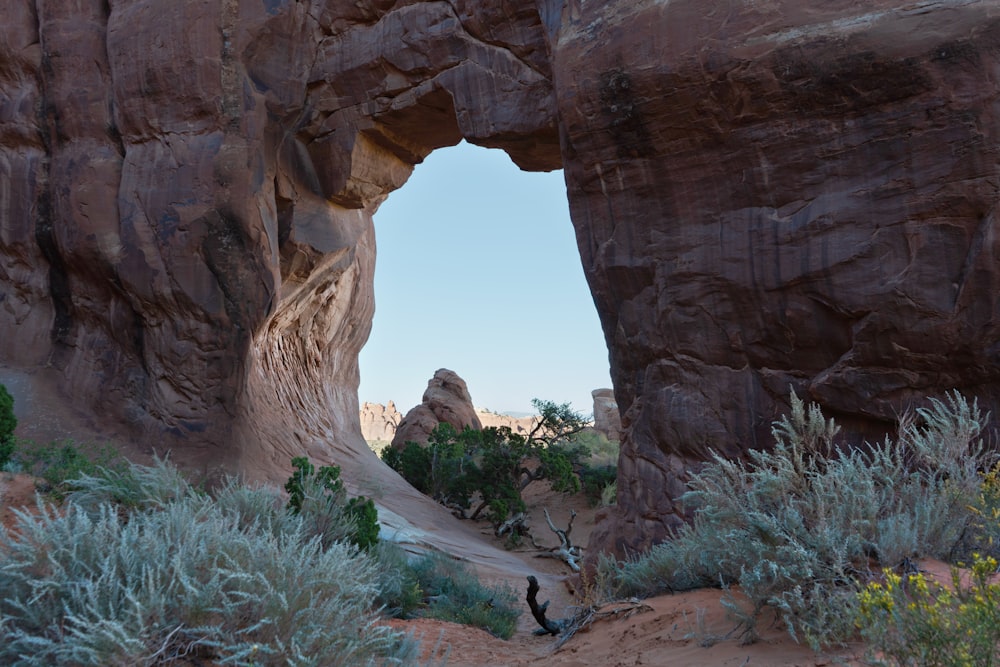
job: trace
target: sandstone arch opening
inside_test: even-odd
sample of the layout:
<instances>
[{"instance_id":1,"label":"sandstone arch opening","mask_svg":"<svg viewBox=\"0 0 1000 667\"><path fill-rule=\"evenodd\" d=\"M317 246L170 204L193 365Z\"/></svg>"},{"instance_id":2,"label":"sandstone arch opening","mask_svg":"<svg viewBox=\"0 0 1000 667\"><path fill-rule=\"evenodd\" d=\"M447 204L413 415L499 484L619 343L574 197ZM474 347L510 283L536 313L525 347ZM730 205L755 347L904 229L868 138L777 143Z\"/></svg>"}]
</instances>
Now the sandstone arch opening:
<instances>
[{"instance_id":1,"label":"sandstone arch opening","mask_svg":"<svg viewBox=\"0 0 1000 667\"><path fill-rule=\"evenodd\" d=\"M590 413L592 389L610 385L607 350L594 304L582 270L561 171L527 173L517 168L503 152L465 144L436 150L414 172L407 184L391 195L374 217L377 251L375 275L376 309L371 337L361 353L359 400L383 404L392 399L403 413L418 403L433 371L446 366L467 380L475 405L500 412L529 412L532 397L571 402L578 411Z\"/></svg>"}]
</instances>

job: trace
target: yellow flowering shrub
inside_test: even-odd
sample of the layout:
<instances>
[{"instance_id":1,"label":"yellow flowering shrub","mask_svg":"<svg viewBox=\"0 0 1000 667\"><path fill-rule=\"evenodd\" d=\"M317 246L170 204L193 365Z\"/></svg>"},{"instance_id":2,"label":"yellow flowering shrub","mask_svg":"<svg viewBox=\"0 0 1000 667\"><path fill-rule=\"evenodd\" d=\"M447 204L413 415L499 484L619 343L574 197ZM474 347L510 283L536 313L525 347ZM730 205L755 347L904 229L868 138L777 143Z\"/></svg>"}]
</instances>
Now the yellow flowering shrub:
<instances>
[{"instance_id":1,"label":"yellow flowering shrub","mask_svg":"<svg viewBox=\"0 0 1000 667\"><path fill-rule=\"evenodd\" d=\"M994 581L998 564L995 558L974 554L971 568L965 572L953 567L951 587L943 586L919 573L902 576L886 570L884 582L872 582L859 593L858 627L863 638L870 643L875 664L928 667L973 667L1000 665L1000 584Z\"/></svg>"}]
</instances>

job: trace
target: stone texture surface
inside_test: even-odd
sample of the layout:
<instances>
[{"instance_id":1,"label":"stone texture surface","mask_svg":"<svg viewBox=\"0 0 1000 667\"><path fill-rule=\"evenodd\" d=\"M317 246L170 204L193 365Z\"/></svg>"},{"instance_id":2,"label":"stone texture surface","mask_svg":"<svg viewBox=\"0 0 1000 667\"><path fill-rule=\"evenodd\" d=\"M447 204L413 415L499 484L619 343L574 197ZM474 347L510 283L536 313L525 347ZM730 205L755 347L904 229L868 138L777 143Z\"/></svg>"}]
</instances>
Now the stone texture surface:
<instances>
[{"instance_id":1,"label":"stone texture surface","mask_svg":"<svg viewBox=\"0 0 1000 667\"><path fill-rule=\"evenodd\" d=\"M1000 236L997 228L1000 122L1000 6L993 2L785 2L569 2L554 54L570 202L582 257L610 348L612 375L625 431L621 458L618 517L593 535L593 544L641 549L683 516L673 499L683 492L685 475L714 449L729 457L770 442L770 424L785 407L790 386L843 423L845 437L878 436L892 426L895 413L921 397L954 387L977 396L997 414L1000 385Z\"/></svg>"},{"instance_id":2,"label":"stone texture surface","mask_svg":"<svg viewBox=\"0 0 1000 667\"><path fill-rule=\"evenodd\" d=\"M108 421L123 423L150 446L180 449L189 464L279 479L293 454L344 460L361 471L373 460L359 446L357 353L368 336L373 308L374 210L431 150L463 139L504 149L525 168L552 169L561 166L554 99L542 22L532 4L380 1L355 3L221 0L12 0L0 6L0 134L0 280L0 362L17 367L53 366L63 374L65 396Z\"/></svg>"},{"instance_id":3,"label":"stone texture surface","mask_svg":"<svg viewBox=\"0 0 1000 667\"><path fill-rule=\"evenodd\" d=\"M622 434L620 412L614 397L614 390L606 387L592 391L594 429L612 441L620 441Z\"/></svg>"},{"instance_id":4,"label":"stone texture surface","mask_svg":"<svg viewBox=\"0 0 1000 667\"><path fill-rule=\"evenodd\" d=\"M623 432L618 511L593 537L594 544L620 549L647 546L684 516L675 503L687 475L713 448L730 457L766 442L790 388L823 405L853 435L885 431L895 412L925 394L960 388L1000 415L1000 335L997 232L1000 39L1000 7L992 0L802 2L797 0L611 0L365 0L349 3L315 0L6 0L0 10L0 361L18 369L48 368L62 376L65 400L129 430L145 446L174 450L191 465L280 479L295 454L341 463L349 480L396 483L364 445L359 424L357 353L370 331L375 253L372 213L430 151L462 139L504 149L524 169L564 169L582 263L605 331Z\"/></svg>"},{"instance_id":5,"label":"stone texture surface","mask_svg":"<svg viewBox=\"0 0 1000 667\"><path fill-rule=\"evenodd\" d=\"M403 417L396 407L394 401L389 401L387 405L368 402L362 403L360 410L359 417L362 435L369 444L376 442L388 443L392 441L398 426Z\"/></svg>"},{"instance_id":6,"label":"stone texture surface","mask_svg":"<svg viewBox=\"0 0 1000 667\"><path fill-rule=\"evenodd\" d=\"M446 369L439 369L429 381L420 404L408 411L399 424L390 445L399 448L411 442L422 444L427 442L432 431L441 423L448 423L459 432L469 427L480 431L483 426L474 407L466 382L453 371Z\"/></svg>"},{"instance_id":7,"label":"stone texture surface","mask_svg":"<svg viewBox=\"0 0 1000 667\"><path fill-rule=\"evenodd\" d=\"M387 405L367 402L362 403L359 416L363 438L370 444L377 441L387 443L391 443L404 416L397 409L393 401L389 401ZM479 421L482 428L493 427L508 427L515 433L527 435L535 422L535 418L529 417L514 417L489 411L481 408L475 408L474 412Z\"/></svg>"}]
</instances>

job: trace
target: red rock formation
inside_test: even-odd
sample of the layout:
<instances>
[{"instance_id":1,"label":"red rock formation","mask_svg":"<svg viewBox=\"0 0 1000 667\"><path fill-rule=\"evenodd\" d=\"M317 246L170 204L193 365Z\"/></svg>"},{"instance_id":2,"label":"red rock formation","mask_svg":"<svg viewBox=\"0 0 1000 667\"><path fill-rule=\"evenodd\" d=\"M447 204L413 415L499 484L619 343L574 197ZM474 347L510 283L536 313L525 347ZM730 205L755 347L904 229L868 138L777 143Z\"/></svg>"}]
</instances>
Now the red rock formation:
<instances>
[{"instance_id":1,"label":"red rock formation","mask_svg":"<svg viewBox=\"0 0 1000 667\"><path fill-rule=\"evenodd\" d=\"M555 107L540 19L534 8L467 2L377 2L352 4L274 0L252 3L181 0L12 0L0 6L0 119L0 168L5 185L0 196L1 362L26 368L50 363L63 373L67 395L110 421L123 422L158 446L183 448L192 465L219 465L255 476L280 477L291 455L365 460L357 417L357 354L368 335L372 313L373 211L431 150L463 139L504 149L525 168L552 169L560 166Z\"/></svg>"},{"instance_id":2,"label":"red rock formation","mask_svg":"<svg viewBox=\"0 0 1000 667\"><path fill-rule=\"evenodd\" d=\"M371 214L431 150L462 139L505 149L524 169L564 168L582 262L604 327L624 430L617 517L594 535L594 542L641 548L682 517L673 500L684 490L684 474L714 449L731 456L763 444L791 386L838 418L848 434L884 430L896 410L922 395L957 387L995 408L1000 392L997 242L1000 18L993 2L792 2L512 0L368 1L6 0L0 11L0 362L21 368L52 367L63 375L67 399L159 446L183 448L185 460L279 478L291 456L305 453L374 478L385 475L362 442L357 416L357 354L371 327L374 252Z\"/></svg>"},{"instance_id":3,"label":"red rock formation","mask_svg":"<svg viewBox=\"0 0 1000 667\"><path fill-rule=\"evenodd\" d=\"M683 477L714 449L728 456L770 443L770 423L782 412L790 386L843 423L845 436L884 433L902 406L953 386L978 397L996 413L1000 391L1000 238L997 228L1000 122L1000 13L995 2L901 3L888 0L810 3L783 0L743 3L672 0L668 2L568 3L554 56L568 190L582 258L610 347L612 374L626 432L621 459L617 524L595 532L592 543L641 549L681 516L673 500L684 491Z\"/></svg>"},{"instance_id":4,"label":"red rock formation","mask_svg":"<svg viewBox=\"0 0 1000 667\"><path fill-rule=\"evenodd\" d=\"M389 401L388 405L365 402L361 406L359 415L363 437L370 444L377 441L391 443L403 417L397 410L393 401ZM508 415L496 413L480 408L475 408L474 412L480 423L482 428L493 427L508 427L515 433L526 435L535 424L537 418L529 417L513 417Z\"/></svg>"},{"instance_id":5,"label":"red rock formation","mask_svg":"<svg viewBox=\"0 0 1000 667\"><path fill-rule=\"evenodd\" d=\"M476 408L476 414L481 423L483 428L509 428L513 433L527 436L538 421L538 416L518 417L514 417L509 415L492 412L481 408Z\"/></svg>"},{"instance_id":6,"label":"red rock formation","mask_svg":"<svg viewBox=\"0 0 1000 667\"><path fill-rule=\"evenodd\" d=\"M466 382L453 371L446 369L439 369L429 381L420 404L408 411L399 424L391 442L391 446L401 448L411 442L422 444L427 442L432 431L441 423L447 423L460 432L467 427L480 431L483 427L473 404Z\"/></svg>"},{"instance_id":7,"label":"red rock formation","mask_svg":"<svg viewBox=\"0 0 1000 667\"><path fill-rule=\"evenodd\" d=\"M359 415L362 436L370 445L375 442L390 443L403 416L397 409L393 401L389 401L388 405L366 402L361 405Z\"/></svg>"},{"instance_id":8,"label":"red rock formation","mask_svg":"<svg viewBox=\"0 0 1000 667\"><path fill-rule=\"evenodd\" d=\"M610 440L617 442L621 440L621 419L619 409L612 389L602 388L592 390L593 406L594 429Z\"/></svg>"}]
</instances>

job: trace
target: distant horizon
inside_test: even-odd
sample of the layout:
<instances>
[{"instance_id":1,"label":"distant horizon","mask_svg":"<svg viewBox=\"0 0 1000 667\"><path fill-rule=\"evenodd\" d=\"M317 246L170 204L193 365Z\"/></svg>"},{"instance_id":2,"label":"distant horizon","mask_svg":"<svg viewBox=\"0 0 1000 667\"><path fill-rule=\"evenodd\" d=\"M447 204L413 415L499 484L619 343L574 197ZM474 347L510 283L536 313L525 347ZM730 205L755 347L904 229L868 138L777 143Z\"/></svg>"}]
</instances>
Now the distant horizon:
<instances>
[{"instance_id":1,"label":"distant horizon","mask_svg":"<svg viewBox=\"0 0 1000 667\"><path fill-rule=\"evenodd\" d=\"M487 412L485 413L515 418L524 418L537 416L537 411L531 412L520 411L508 412L504 412L496 411L476 405L473 405L474 409L478 412ZM364 401L363 400L358 403L361 408L365 405L379 405L384 408L388 408L388 402ZM398 412L404 415L416 405L404 408L395 401L390 399Z\"/></svg>"},{"instance_id":2,"label":"distant horizon","mask_svg":"<svg viewBox=\"0 0 1000 667\"><path fill-rule=\"evenodd\" d=\"M359 402L387 404L391 399L402 414L419 403L431 377L439 368L450 368L466 381L474 406L500 413L532 413L531 398L568 403L578 412L593 413L592 390L611 386L607 349L592 298L584 276L573 230L562 172L530 173L520 171L503 151L464 144L435 151L415 169L408 183L390 195L374 217L376 235L375 312L371 337L361 353Z\"/></svg>"}]
</instances>

